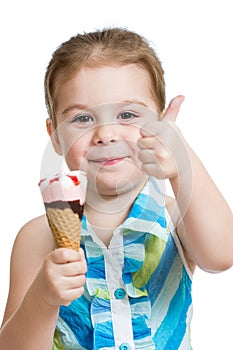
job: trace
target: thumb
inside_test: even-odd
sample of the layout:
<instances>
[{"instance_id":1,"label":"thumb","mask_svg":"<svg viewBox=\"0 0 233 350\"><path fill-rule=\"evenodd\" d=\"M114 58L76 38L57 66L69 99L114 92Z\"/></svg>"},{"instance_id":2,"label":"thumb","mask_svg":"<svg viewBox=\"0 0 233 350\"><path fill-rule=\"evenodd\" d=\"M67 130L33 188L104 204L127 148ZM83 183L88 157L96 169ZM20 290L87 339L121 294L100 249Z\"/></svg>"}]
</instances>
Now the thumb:
<instances>
[{"instance_id":1,"label":"thumb","mask_svg":"<svg viewBox=\"0 0 233 350\"><path fill-rule=\"evenodd\" d=\"M175 122L180 109L181 105L183 102L185 98L184 96L180 95L177 96L171 100L168 106L165 110L163 114L163 119L167 119L166 120L171 122Z\"/></svg>"}]
</instances>

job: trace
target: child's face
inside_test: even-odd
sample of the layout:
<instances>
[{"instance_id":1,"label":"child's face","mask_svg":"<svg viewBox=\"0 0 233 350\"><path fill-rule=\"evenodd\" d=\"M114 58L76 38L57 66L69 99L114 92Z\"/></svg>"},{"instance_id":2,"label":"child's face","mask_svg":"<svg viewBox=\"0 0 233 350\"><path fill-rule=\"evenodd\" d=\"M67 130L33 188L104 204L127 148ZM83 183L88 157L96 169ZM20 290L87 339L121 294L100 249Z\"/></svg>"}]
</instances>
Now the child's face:
<instances>
[{"instance_id":1,"label":"child's face","mask_svg":"<svg viewBox=\"0 0 233 350\"><path fill-rule=\"evenodd\" d=\"M136 65L116 67L82 68L80 72L60 87L56 98L57 104L56 114L58 129L59 146L66 159L67 164L71 170L80 169L85 169L88 175L89 183L103 195L113 195L126 191L130 188L143 184L146 179L137 161L137 142L140 137L140 128L150 118L156 118L157 108L150 91L150 79L146 71Z\"/></svg>"}]
</instances>

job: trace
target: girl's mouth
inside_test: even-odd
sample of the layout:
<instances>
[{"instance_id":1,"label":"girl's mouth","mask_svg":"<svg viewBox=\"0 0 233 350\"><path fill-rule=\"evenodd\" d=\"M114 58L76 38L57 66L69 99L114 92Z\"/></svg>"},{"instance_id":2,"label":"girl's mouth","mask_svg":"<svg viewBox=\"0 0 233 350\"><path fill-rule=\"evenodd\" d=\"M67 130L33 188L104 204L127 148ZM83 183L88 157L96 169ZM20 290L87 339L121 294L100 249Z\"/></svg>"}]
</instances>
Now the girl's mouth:
<instances>
[{"instance_id":1,"label":"girl's mouth","mask_svg":"<svg viewBox=\"0 0 233 350\"><path fill-rule=\"evenodd\" d=\"M121 162L128 157L115 157L113 158L99 158L101 159L92 160L92 162L96 163L103 166L109 166L117 164Z\"/></svg>"}]
</instances>

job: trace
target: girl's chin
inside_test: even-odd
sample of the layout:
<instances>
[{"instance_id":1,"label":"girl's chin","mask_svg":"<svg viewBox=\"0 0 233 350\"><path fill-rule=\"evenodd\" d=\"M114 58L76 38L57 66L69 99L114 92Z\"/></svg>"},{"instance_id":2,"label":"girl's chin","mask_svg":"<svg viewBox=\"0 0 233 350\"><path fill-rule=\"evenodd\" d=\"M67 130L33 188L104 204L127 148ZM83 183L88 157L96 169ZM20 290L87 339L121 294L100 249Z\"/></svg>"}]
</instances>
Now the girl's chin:
<instances>
[{"instance_id":1,"label":"girl's chin","mask_svg":"<svg viewBox=\"0 0 233 350\"><path fill-rule=\"evenodd\" d=\"M88 184L89 189L97 193L102 196L106 196L113 197L121 195L130 194L138 188L141 190L141 187L146 183L147 179L146 175L140 171L139 175L133 177L127 176L117 176L114 174L99 174L95 178L95 182L93 176L89 175Z\"/></svg>"}]
</instances>

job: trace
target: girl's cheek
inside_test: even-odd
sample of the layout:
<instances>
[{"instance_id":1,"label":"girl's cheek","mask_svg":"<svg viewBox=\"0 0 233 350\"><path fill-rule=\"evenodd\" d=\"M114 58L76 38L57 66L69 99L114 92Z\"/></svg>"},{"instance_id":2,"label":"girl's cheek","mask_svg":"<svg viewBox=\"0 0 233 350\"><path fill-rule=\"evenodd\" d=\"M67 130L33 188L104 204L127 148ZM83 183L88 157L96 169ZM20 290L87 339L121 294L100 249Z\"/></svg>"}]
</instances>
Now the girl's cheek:
<instances>
[{"instance_id":1,"label":"girl's cheek","mask_svg":"<svg viewBox=\"0 0 233 350\"><path fill-rule=\"evenodd\" d=\"M128 144L129 144L131 148L136 149L137 149L137 143L138 141L141 137L140 132L140 128L138 127L132 127L132 128L128 130L128 131L124 136L124 138Z\"/></svg>"},{"instance_id":2,"label":"girl's cheek","mask_svg":"<svg viewBox=\"0 0 233 350\"><path fill-rule=\"evenodd\" d=\"M68 154L69 153L75 156L83 153L85 147L88 148L89 142L89 138L88 140L87 135L84 135L79 132L74 132L76 131L71 132L67 132L65 129L66 132L61 133L61 143L63 148L64 154Z\"/></svg>"},{"instance_id":3,"label":"girl's cheek","mask_svg":"<svg viewBox=\"0 0 233 350\"><path fill-rule=\"evenodd\" d=\"M81 151L79 146L78 148L76 144L75 144L71 146L67 148L66 148L64 156L65 156L66 162L70 170L77 170L82 168L82 163L84 163L84 159Z\"/></svg>"}]
</instances>

